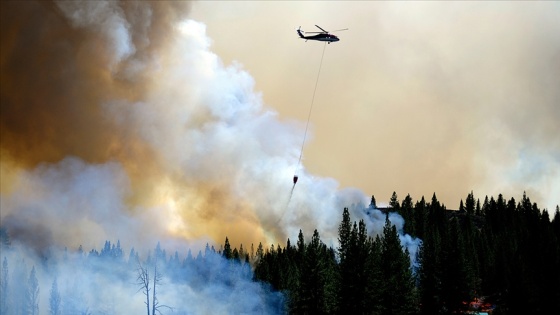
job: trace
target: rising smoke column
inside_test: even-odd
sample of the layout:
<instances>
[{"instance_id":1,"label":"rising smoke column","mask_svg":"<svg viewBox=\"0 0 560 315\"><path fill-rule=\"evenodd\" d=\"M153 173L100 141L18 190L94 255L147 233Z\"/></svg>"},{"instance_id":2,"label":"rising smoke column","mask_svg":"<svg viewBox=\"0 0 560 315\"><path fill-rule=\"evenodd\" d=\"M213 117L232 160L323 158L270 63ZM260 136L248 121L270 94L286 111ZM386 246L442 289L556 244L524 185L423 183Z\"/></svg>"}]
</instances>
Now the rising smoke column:
<instances>
[{"instance_id":1,"label":"rising smoke column","mask_svg":"<svg viewBox=\"0 0 560 315\"><path fill-rule=\"evenodd\" d=\"M185 253L188 246L222 242L225 237L248 248L250 243L283 243L288 236L294 240L300 228L307 234L317 227L326 243L334 245L343 207L355 204L353 218L366 220L369 232L382 231L384 217L366 217L361 210L366 199L358 190L339 190L335 180L302 173L289 208L285 207L304 126L297 122L280 122L275 113L266 109L259 94L255 92L253 78L238 64L226 66L210 50L211 40L206 36L204 24L186 19L189 5L183 2L158 3L146 2L26 2L17 4L2 2L1 105L1 130L2 186L0 203L2 226L8 229L14 243L22 244L43 256L56 251L52 247L93 248L107 240L116 240L145 252L159 239L165 248ZM130 287L107 278L80 274L84 300L95 301L108 298L97 294L105 291L120 300L139 299L137 295L130 296ZM194 301L224 301L221 294L233 291L215 282L201 291L187 285L178 290L162 291L162 299L176 305L186 297ZM70 264L59 263L59 285L64 292L76 291L72 281L61 276L73 273ZM251 296L268 295L246 278L240 279L238 291ZM40 269L42 291L46 294L54 275ZM240 306L237 301L250 301L230 294L228 302ZM392 216L392 221L402 228L399 216ZM136 310L118 302L116 308ZM28 267L38 258L28 258ZM18 261L10 260L11 267Z\"/></svg>"},{"instance_id":2,"label":"rising smoke column","mask_svg":"<svg viewBox=\"0 0 560 315\"><path fill-rule=\"evenodd\" d=\"M133 100L142 98L148 79L149 69L157 66L155 57L167 41L166 35L173 24L187 15L190 4L186 2L168 3L126 2L42 2L2 2L1 99L1 130L2 184L3 202L7 192L17 188L20 195L26 188L18 175L20 170L32 169L38 166L45 168L44 163L58 163L70 155L95 165L118 161L119 167L126 168L126 176L133 178L140 175L140 163L144 179L154 170L151 149L138 140L134 132L114 123L102 106L115 98ZM57 179L72 181L75 168L63 169L68 162L53 166L61 172ZM1 217L22 215L17 208L3 205ZM62 217L64 212L76 211L75 206L71 209L51 209L47 217ZM127 198L131 199L143 193L135 186ZM44 221L45 230L54 229L53 221ZM133 185L142 186L143 181L132 181ZM25 216L15 221L26 222ZM47 184L55 186L60 182L51 182ZM104 183L95 182L94 187ZM116 172L115 179L122 173Z\"/></svg>"},{"instance_id":3,"label":"rising smoke column","mask_svg":"<svg viewBox=\"0 0 560 315\"><path fill-rule=\"evenodd\" d=\"M222 242L226 235L236 244L285 242L287 237L295 238L300 228L307 234L317 227L327 244L335 244L343 207L355 204L352 218L365 219L370 233L380 232L385 218L367 217L361 210L366 199L362 192L353 189L339 190L336 180L302 174L289 207L285 206L292 183L293 168L297 161L304 124L297 122L283 122L263 105L260 94L255 92L253 79L239 64L225 65L210 51L211 41L205 34L205 25L187 19L189 4L184 2L27 2L20 4L2 2L2 88L1 93L2 173L9 175L2 178L2 222L28 245L37 248L59 245L99 244L106 239L157 239L175 244L180 240ZM392 221L402 228L402 221L394 215Z\"/></svg>"},{"instance_id":4,"label":"rising smoke column","mask_svg":"<svg viewBox=\"0 0 560 315\"><path fill-rule=\"evenodd\" d=\"M116 98L141 99L148 81L149 68L156 66L154 58L165 45L168 33L173 24L187 15L189 2L155 3L129 2L66 2L54 3L41 1L20 3L2 2L2 17L1 88L2 114L1 123L3 155L8 155L23 166L34 166L41 162L56 162L68 155L75 155L89 162L104 162L108 159L135 149L125 143L134 140L133 135L124 135L122 129L107 119L102 104Z\"/></svg>"}]
</instances>

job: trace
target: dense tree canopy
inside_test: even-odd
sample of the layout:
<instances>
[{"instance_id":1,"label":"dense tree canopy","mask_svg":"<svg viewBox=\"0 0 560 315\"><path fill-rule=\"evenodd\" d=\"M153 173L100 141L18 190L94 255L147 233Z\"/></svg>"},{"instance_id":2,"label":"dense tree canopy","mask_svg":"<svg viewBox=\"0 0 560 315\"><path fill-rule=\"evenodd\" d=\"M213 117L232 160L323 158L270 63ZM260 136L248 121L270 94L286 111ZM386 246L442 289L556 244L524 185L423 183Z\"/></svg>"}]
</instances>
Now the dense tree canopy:
<instances>
[{"instance_id":1,"label":"dense tree canopy","mask_svg":"<svg viewBox=\"0 0 560 315\"><path fill-rule=\"evenodd\" d=\"M167 306L158 295L167 286L180 286L188 281L191 288L202 290L217 281L233 292L241 279L284 296L272 301L272 309L257 301L251 312L303 314L450 314L492 310L494 314L524 313L547 314L560 311L560 210L557 206L553 214L541 209L524 194L519 203L512 198L507 201L501 194L496 198L486 196L481 204L471 191L464 201L459 201L459 210L449 210L433 195L429 203L424 197L415 202L408 194L401 202L394 192L387 208L378 208L374 196L365 214L375 210L385 212L386 218L382 231L367 231L365 220L353 221L348 208L342 209L336 248L329 247L320 239L320 231L315 230L307 242L301 229L295 245L288 238L285 244L257 245L256 253L252 243L249 251L232 246L227 236L219 251L209 244L194 257L190 249L183 259L178 252L168 255L159 243L143 260L133 247L126 258L120 243L106 242L100 251L93 249L85 253L81 246L76 251L64 252L62 263L67 263L84 272L110 273L113 280L131 284L138 278L144 297L145 310L148 314L173 312L181 315L189 312L180 305ZM3 254L0 284L0 314L62 314L110 312L98 305L88 304L78 290L60 290L60 283L69 288L65 274L53 274L49 285L41 290L36 266L15 255L6 258L12 246L8 230L0 228L0 243ZM403 233L423 240L416 255L412 257L402 242ZM388 219L391 212L397 212L406 220L401 232ZM54 269L55 260L46 257L40 262L43 272ZM46 296L48 308L40 309L40 294Z\"/></svg>"},{"instance_id":2,"label":"dense tree canopy","mask_svg":"<svg viewBox=\"0 0 560 315\"><path fill-rule=\"evenodd\" d=\"M332 302L312 309L320 313L383 314L452 314L473 311L492 310L496 313L519 313L543 314L560 310L560 210L557 206L552 221L547 210L542 210L525 195L519 203L512 198L507 202L500 194L497 199L486 197L483 203L470 192L464 201L460 201L458 210L447 210L434 194L429 203L423 198L415 204L409 194L400 203L396 193L392 194L388 208L380 208L387 213L398 212L405 220L403 232L423 240L412 267L407 253L400 244L396 228L387 221L382 233L375 238L368 236L364 222L352 222L348 209L344 209L339 227L338 246L334 255L324 255L325 262L315 262L318 269L326 265L335 267L327 269L332 283L315 281L313 289L327 293ZM275 252L267 251L255 267L255 278L272 284L274 288L287 292L291 311L295 314L310 314L302 305L301 295L303 282L297 277L287 285L279 275L286 274L288 270L296 274L306 273L308 266L299 262L304 260L282 258L285 253L294 252L305 257L305 252L297 249L305 247L301 238L297 248L288 247ZM378 208L374 196L369 208ZM259 271L265 269L269 273L265 276Z\"/></svg>"}]
</instances>

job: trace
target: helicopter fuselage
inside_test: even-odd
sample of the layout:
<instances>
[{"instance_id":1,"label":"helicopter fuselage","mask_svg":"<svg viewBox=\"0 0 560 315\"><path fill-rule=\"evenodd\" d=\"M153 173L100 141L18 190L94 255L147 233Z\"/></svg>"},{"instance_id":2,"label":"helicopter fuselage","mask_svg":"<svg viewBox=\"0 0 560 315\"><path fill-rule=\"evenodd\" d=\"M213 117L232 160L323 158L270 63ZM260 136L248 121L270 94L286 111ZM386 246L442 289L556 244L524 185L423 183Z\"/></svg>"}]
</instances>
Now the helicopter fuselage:
<instances>
[{"instance_id":1,"label":"helicopter fuselage","mask_svg":"<svg viewBox=\"0 0 560 315\"><path fill-rule=\"evenodd\" d=\"M337 36L330 34L316 34L318 35L306 36L302 37L307 40L314 40L321 41L334 42L339 41L339 38Z\"/></svg>"},{"instance_id":2,"label":"helicopter fuselage","mask_svg":"<svg viewBox=\"0 0 560 315\"><path fill-rule=\"evenodd\" d=\"M324 32L326 33L320 33L316 35L305 36L302 32L302 31L298 29L297 31L300 38L307 40L313 40L329 42L335 42L340 40L337 36Z\"/></svg>"}]
</instances>

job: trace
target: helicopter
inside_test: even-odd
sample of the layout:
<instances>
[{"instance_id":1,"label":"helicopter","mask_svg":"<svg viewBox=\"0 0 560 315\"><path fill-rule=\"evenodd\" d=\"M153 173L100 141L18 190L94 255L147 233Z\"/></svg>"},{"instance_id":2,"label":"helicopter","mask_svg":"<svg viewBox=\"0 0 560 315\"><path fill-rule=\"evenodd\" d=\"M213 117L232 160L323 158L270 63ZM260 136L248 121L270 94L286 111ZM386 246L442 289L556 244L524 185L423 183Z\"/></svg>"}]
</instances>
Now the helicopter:
<instances>
[{"instance_id":1,"label":"helicopter","mask_svg":"<svg viewBox=\"0 0 560 315\"><path fill-rule=\"evenodd\" d=\"M335 42L340 40L338 37L330 33L319 26L315 25L318 28L323 32L305 32L301 30L301 25L297 30L297 32L300 38L308 40L326 41L330 44L331 42ZM314 33L318 35L315 35L305 36L304 33L309 34ZM333 32L339 31L348 30L347 27L346 29L342 29L334 31Z\"/></svg>"}]
</instances>

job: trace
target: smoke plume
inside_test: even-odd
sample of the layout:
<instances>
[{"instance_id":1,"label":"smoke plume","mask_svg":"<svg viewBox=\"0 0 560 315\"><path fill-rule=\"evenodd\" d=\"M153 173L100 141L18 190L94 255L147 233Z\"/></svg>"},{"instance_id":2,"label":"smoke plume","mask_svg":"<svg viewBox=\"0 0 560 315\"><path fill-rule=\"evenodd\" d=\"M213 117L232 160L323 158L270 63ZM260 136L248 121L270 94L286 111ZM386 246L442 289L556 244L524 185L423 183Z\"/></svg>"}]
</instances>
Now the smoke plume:
<instances>
[{"instance_id":1,"label":"smoke plume","mask_svg":"<svg viewBox=\"0 0 560 315\"><path fill-rule=\"evenodd\" d=\"M159 238L170 242L180 240L209 240L220 244L225 236L247 246L253 242L284 242L287 237L295 238L300 228L310 234L315 227L333 244L344 206L363 203L366 199L362 193L354 189L339 190L337 181L305 174L300 177L291 202L287 205L303 129L302 122L280 122L275 112L266 109L250 75L238 64L224 65L210 49L211 41L205 34L205 25L188 19L189 4L185 2L31 2L21 3L2 2L2 172L8 175L2 177L2 221L16 237L38 249L57 244L76 246L85 242L94 246L106 239L134 240ZM357 210L354 218L365 218Z\"/></svg>"},{"instance_id":2,"label":"smoke plume","mask_svg":"<svg viewBox=\"0 0 560 315\"><path fill-rule=\"evenodd\" d=\"M502 194L521 199L524 191L541 206L553 211L560 202L560 123L560 89L556 88L560 80L560 10L557 2L488 2L314 1L269 2L249 1L218 2L202 1L194 3L190 16L206 23L210 37L216 42L212 48L224 61L237 60L250 70L266 103L277 110L281 119L290 118L306 119L323 47L322 43L301 40L295 31L299 26L306 31L319 31L314 23L330 31L346 28L350 30L337 33L341 41L327 46L311 120L315 138L307 143L304 156L307 169L314 174L336 178L343 187L357 187L378 197L389 199L394 190L402 196L410 193L414 200L437 193L438 200L455 209L471 190L480 197Z\"/></svg>"},{"instance_id":3,"label":"smoke plume","mask_svg":"<svg viewBox=\"0 0 560 315\"><path fill-rule=\"evenodd\" d=\"M296 168L304 126L302 122L279 120L276 113L266 108L251 76L237 62L226 66L211 50L204 24L188 19L190 4L186 2L103 2L92 1L60 2L4 2L1 11L1 172L1 220L11 237L17 253L10 253L9 264L20 266L15 274L26 275L26 268L36 264L44 296L58 274L62 291L73 298L68 303L87 305L83 301L101 301L115 313L140 312L141 298L123 282L112 281L116 276L127 279L135 275L108 272L94 275L103 266L89 266L71 271L81 264L82 255L60 258L60 248L95 248L106 240L118 240L137 249L146 257L156 241L173 250L201 249L206 243L221 244L227 235L234 245L285 243L287 237L295 239L300 229L308 236L317 228L326 244L335 246L343 208L350 206L353 220L364 219L371 234L381 232L385 217L378 211L368 216L363 211L367 198L357 189L340 190L336 180L314 176ZM282 298L251 281L251 276L243 272L224 279L225 262L217 258L211 263L206 255L207 271L196 270L180 290L161 291L161 300L174 301L197 313L225 313L237 308L250 313L274 312L282 309ZM401 234L402 243L414 254L418 241ZM389 219L402 231L402 217L392 214ZM297 171L300 178L291 196L292 176ZM129 305L120 303L133 297L139 300ZM37 255L51 258L39 265ZM196 287L197 281L209 281L207 286ZM226 300L227 309L217 307ZM44 298L40 309L48 308ZM200 300L216 302L200 305ZM135 263L131 253L128 263Z\"/></svg>"}]
</instances>

